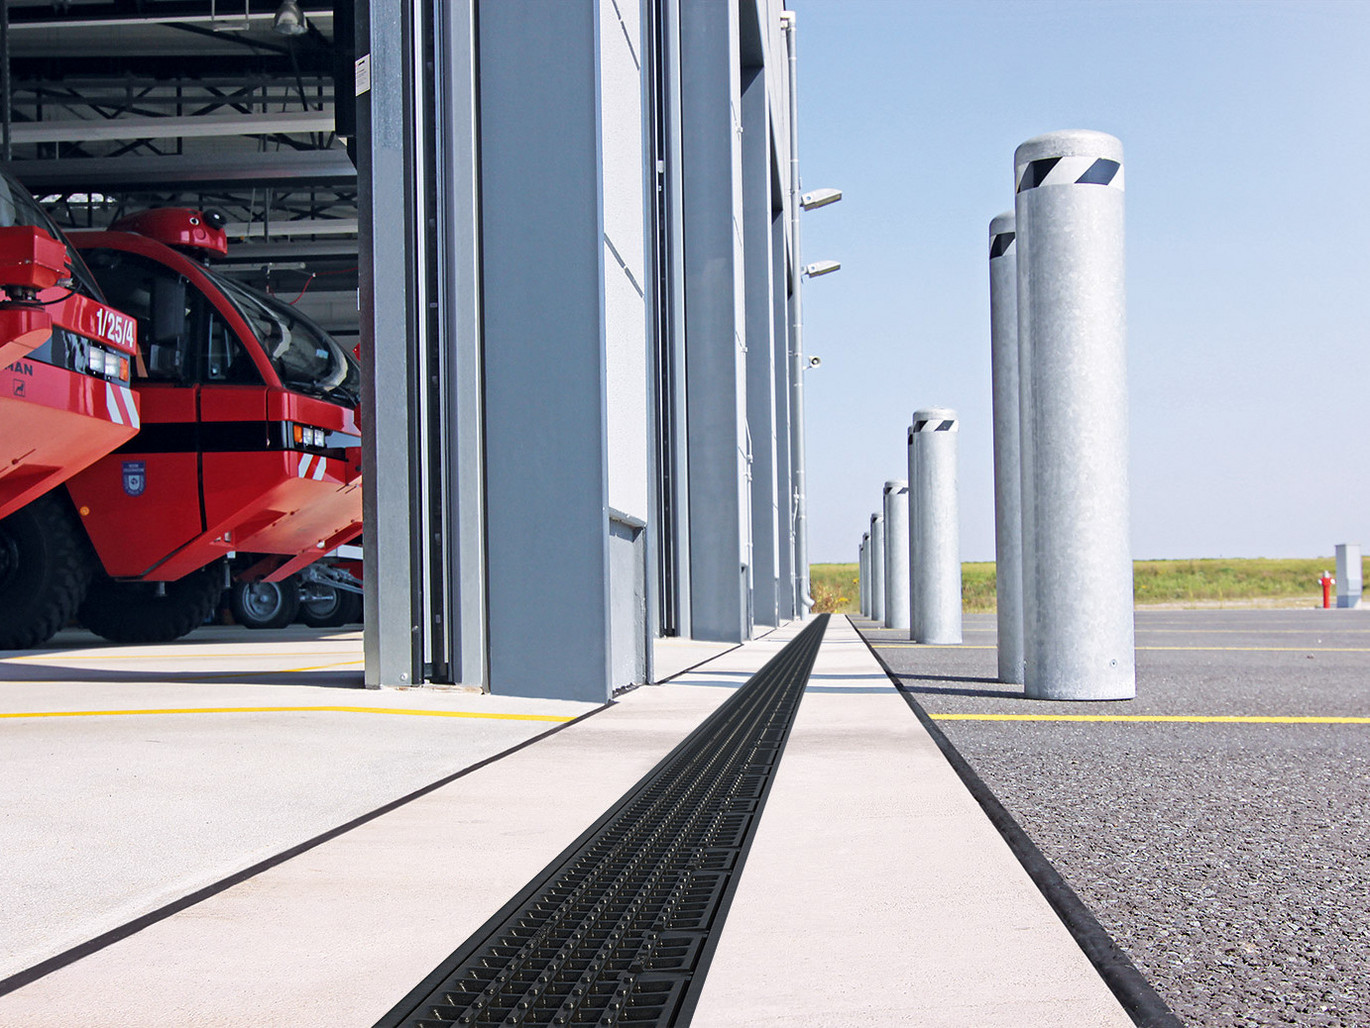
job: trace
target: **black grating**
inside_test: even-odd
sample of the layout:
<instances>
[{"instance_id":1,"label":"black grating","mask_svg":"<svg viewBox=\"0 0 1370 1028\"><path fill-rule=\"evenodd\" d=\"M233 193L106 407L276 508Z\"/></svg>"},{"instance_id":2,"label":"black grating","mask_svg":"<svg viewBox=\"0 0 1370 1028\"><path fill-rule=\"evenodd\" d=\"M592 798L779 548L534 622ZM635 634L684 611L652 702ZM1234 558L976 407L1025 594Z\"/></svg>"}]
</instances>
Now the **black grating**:
<instances>
[{"instance_id":1,"label":"black grating","mask_svg":"<svg viewBox=\"0 0 1370 1028\"><path fill-rule=\"evenodd\" d=\"M378 1028L435 1028L452 1025L615 1025L625 1028L687 1024L723 921L829 617L821 614L514 899L378 1023Z\"/></svg>"}]
</instances>

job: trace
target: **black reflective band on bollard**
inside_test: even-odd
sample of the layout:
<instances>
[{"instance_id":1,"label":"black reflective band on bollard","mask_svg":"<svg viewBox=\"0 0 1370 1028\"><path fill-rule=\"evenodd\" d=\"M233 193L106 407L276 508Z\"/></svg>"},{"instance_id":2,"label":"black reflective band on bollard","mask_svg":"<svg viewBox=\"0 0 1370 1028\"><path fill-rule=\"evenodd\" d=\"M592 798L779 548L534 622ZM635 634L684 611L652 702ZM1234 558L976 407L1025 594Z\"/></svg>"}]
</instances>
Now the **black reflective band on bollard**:
<instances>
[{"instance_id":1,"label":"black reflective band on bollard","mask_svg":"<svg viewBox=\"0 0 1370 1028\"><path fill-rule=\"evenodd\" d=\"M821 614L598 821L378 1023L378 1028L435 1028L450 1025L573 1025L667 1026L687 1025L829 619Z\"/></svg>"}]
</instances>

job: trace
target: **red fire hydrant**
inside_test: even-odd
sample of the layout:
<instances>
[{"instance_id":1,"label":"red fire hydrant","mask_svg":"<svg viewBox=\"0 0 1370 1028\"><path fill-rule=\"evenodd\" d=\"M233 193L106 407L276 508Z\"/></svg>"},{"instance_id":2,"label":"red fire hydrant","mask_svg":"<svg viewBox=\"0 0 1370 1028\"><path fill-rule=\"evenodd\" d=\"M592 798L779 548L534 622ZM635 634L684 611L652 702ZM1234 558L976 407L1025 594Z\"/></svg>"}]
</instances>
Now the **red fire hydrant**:
<instances>
[{"instance_id":1,"label":"red fire hydrant","mask_svg":"<svg viewBox=\"0 0 1370 1028\"><path fill-rule=\"evenodd\" d=\"M1318 580L1322 587L1323 595L1323 608L1328 610L1331 606L1331 592L1332 588L1335 584L1335 580L1328 571L1324 571L1322 577Z\"/></svg>"}]
</instances>

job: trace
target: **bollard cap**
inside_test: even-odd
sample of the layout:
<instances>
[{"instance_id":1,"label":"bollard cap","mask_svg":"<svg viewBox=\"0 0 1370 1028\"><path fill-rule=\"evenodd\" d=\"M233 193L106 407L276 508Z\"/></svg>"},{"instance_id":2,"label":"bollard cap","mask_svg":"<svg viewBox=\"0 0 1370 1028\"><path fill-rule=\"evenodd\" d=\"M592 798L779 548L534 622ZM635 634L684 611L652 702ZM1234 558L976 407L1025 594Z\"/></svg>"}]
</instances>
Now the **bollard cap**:
<instances>
[{"instance_id":1,"label":"bollard cap","mask_svg":"<svg viewBox=\"0 0 1370 1028\"><path fill-rule=\"evenodd\" d=\"M934 407L915 411L913 415L913 422L910 431L910 439L916 434L926 432L955 432L959 430L958 417L956 411L949 408Z\"/></svg>"},{"instance_id":2,"label":"bollard cap","mask_svg":"<svg viewBox=\"0 0 1370 1028\"><path fill-rule=\"evenodd\" d=\"M1076 156L1104 157L1119 161L1123 160L1123 149L1121 141L1115 136L1101 131L1079 129L1054 131L1030 138L1018 146L1015 151L1015 165L1021 165L1033 160L1055 157Z\"/></svg>"},{"instance_id":3,"label":"bollard cap","mask_svg":"<svg viewBox=\"0 0 1370 1028\"><path fill-rule=\"evenodd\" d=\"M1106 133L1088 130L1068 130L1049 133L1032 138L1019 145L1015 152L1015 193L1045 185L1093 184L1123 189L1123 148L1120 140Z\"/></svg>"},{"instance_id":4,"label":"bollard cap","mask_svg":"<svg viewBox=\"0 0 1370 1028\"><path fill-rule=\"evenodd\" d=\"M991 220L989 230L990 255L991 260L1007 256L1016 256L1016 220L1015 213L1011 211L1002 213Z\"/></svg>"}]
</instances>

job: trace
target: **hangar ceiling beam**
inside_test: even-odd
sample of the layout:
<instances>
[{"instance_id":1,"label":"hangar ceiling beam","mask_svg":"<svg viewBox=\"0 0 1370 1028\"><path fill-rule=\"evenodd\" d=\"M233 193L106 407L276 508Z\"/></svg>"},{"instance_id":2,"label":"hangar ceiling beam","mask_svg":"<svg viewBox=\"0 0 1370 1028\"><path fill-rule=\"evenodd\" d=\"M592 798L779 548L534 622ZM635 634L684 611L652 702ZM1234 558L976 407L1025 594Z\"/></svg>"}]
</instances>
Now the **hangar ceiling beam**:
<instances>
[{"instance_id":1,"label":"hangar ceiling beam","mask_svg":"<svg viewBox=\"0 0 1370 1028\"><path fill-rule=\"evenodd\" d=\"M12 124L11 139L15 145L72 141L88 142L93 141L314 133L328 133L334 130L334 115L331 108L325 111L301 111L266 114L237 114L229 116L150 117L130 116L111 119L74 119Z\"/></svg>"},{"instance_id":2,"label":"hangar ceiling beam","mask_svg":"<svg viewBox=\"0 0 1370 1028\"><path fill-rule=\"evenodd\" d=\"M89 191L144 191L166 186L203 189L225 186L240 187L247 185L276 186L309 184L324 185L356 182L356 171L346 153L340 150L317 150L192 157L172 155L150 157L37 159L11 163L8 167L32 192Z\"/></svg>"}]
</instances>

